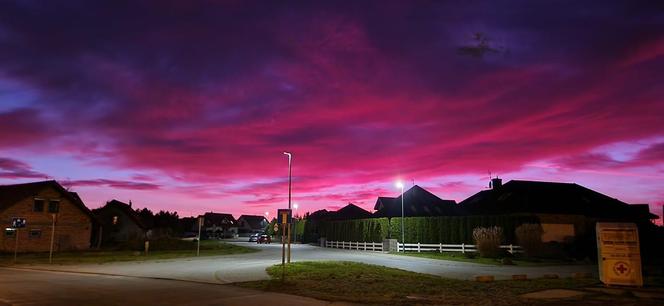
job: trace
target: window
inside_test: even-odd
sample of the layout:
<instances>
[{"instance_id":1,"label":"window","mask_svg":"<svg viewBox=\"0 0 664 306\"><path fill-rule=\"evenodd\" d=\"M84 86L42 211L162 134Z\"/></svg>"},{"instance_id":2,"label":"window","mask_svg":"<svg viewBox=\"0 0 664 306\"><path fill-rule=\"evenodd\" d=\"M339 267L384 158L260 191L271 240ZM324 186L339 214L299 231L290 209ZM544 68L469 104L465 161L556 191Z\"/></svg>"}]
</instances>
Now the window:
<instances>
[{"instance_id":1,"label":"window","mask_svg":"<svg viewBox=\"0 0 664 306\"><path fill-rule=\"evenodd\" d=\"M118 221L118 216L113 216L112 223L113 225L117 225Z\"/></svg>"},{"instance_id":2,"label":"window","mask_svg":"<svg viewBox=\"0 0 664 306\"><path fill-rule=\"evenodd\" d=\"M31 229L29 233L29 237L32 238L40 238L42 233L41 229Z\"/></svg>"},{"instance_id":3,"label":"window","mask_svg":"<svg viewBox=\"0 0 664 306\"><path fill-rule=\"evenodd\" d=\"M42 212L44 209L44 200L42 199L34 199L33 211L36 212Z\"/></svg>"},{"instance_id":4,"label":"window","mask_svg":"<svg viewBox=\"0 0 664 306\"><path fill-rule=\"evenodd\" d=\"M5 236L10 237L11 237L15 235L16 230L12 228L5 228Z\"/></svg>"},{"instance_id":5,"label":"window","mask_svg":"<svg viewBox=\"0 0 664 306\"><path fill-rule=\"evenodd\" d=\"M48 212L51 213L56 213L59 211L59 207L60 201L58 200L50 200L49 203L48 208Z\"/></svg>"}]
</instances>

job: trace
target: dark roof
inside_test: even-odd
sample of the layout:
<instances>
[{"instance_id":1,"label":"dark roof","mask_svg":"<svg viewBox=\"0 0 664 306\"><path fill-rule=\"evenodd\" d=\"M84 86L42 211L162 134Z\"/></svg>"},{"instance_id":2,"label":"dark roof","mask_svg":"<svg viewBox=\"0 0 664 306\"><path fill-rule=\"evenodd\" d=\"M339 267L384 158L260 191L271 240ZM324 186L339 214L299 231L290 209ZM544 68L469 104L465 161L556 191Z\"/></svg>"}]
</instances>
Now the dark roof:
<instances>
[{"instance_id":1,"label":"dark roof","mask_svg":"<svg viewBox=\"0 0 664 306\"><path fill-rule=\"evenodd\" d=\"M203 215L204 219L204 222L205 226L210 226L214 225L219 226L225 225L230 226L237 226L237 222L235 218L230 214L222 213L218 213L208 212ZM224 219L225 220L229 223L224 223Z\"/></svg>"},{"instance_id":2,"label":"dark roof","mask_svg":"<svg viewBox=\"0 0 664 306\"><path fill-rule=\"evenodd\" d=\"M114 199L107 202L104 207L95 210L95 214L99 211L104 210L111 208L115 208L122 212L130 218L136 225L142 229L148 229L148 226L144 224L138 214L129 204Z\"/></svg>"},{"instance_id":3,"label":"dark roof","mask_svg":"<svg viewBox=\"0 0 664 306\"><path fill-rule=\"evenodd\" d=\"M48 187L52 187L59 192L90 217L93 221L98 222L97 219L85 205L77 193L68 191L54 180L49 180L47 181L43 181L20 184L8 185L0 185L0 211L1 211L26 198L36 196L39 192Z\"/></svg>"},{"instance_id":4,"label":"dark roof","mask_svg":"<svg viewBox=\"0 0 664 306\"><path fill-rule=\"evenodd\" d=\"M307 218L309 220L327 220L329 217L331 213L325 209L321 209L323 210L318 210L310 214Z\"/></svg>"},{"instance_id":5,"label":"dark roof","mask_svg":"<svg viewBox=\"0 0 664 306\"><path fill-rule=\"evenodd\" d=\"M255 229L264 229L267 222L267 220L264 216L256 215L241 215L238 219L238 221L243 220L248 223L250 228Z\"/></svg>"},{"instance_id":6,"label":"dark roof","mask_svg":"<svg viewBox=\"0 0 664 306\"><path fill-rule=\"evenodd\" d=\"M415 185L403 193L404 215L409 217L416 216L433 216L456 215L458 214L456 202L452 200L443 200L419 186ZM402 215L401 207L402 201L402 195L395 198L383 197L379 197L374 207L376 211L374 214L375 217L397 217Z\"/></svg>"},{"instance_id":7,"label":"dark roof","mask_svg":"<svg viewBox=\"0 0 664 306\"><path fill-rule=\"evenodd\" d=\"M343 220L362 219L371 218L373 214L351 203L342 208L334 212L329 213L328 219L333 220Z\"/></svg>"},{"instance_id":8,"label":"dark roof","mask_svg":"<svg viewBox=\"0 0 664 306\"><path fill-rule=\"evenodd\" d=\"M513 180L497 188L481 191L458 204L464 213L476 215L489 214L532 213L561 214L574 214L600 218L619 218L640 215L644 217L643 206L632 206L619 200L573 183L546 182ZM647 211L647 218L656 217Z\"/></svg>"}]
</instances>

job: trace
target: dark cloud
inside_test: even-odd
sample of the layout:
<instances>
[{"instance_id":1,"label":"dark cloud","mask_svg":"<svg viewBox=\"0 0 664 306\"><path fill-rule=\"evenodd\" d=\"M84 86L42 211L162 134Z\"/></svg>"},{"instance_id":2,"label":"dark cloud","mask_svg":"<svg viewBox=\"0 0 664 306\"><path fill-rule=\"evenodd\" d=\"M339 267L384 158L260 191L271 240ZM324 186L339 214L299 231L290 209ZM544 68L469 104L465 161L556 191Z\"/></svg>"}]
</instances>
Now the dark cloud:
<instances>
[{"instance_id":1,"label":"dark cloud","mask_svg":"<svg viewBox=\"0 0 664 306\"><path fill-rule=\"evenodd\" d=\"M107 187L123 189L138 190L157 190L161 188L161 186L157 184L143 182L127 181L122 180L100 179L91 179L87 180L70 180L62 181L62 184L69 187Z\"/></svg>"},{"instance_id":2,"label":"dark cloud","mask_svg":"<svg viewBox=\"0 0 664 306\"><path fill-rule=\"evenodd\" d=\"M22 107L4 108L0 115L0 149L17 151L48 143L49 152L69 154L119 169L155 170L192 184L224 180L275 180L284 176L283 150L295 151L294 170L308 181L300 183L304 190L379 181L401 174L424 180L450 174L515 171L532 161L546 159L558 160L569 167L620 167L620 163L590 152L601 145L661 136L664 129L661 81L664 77L664 19L661 1L468 2L460 3L434 1L286 2L77 1L57 2L5 1L0 4L0 78L19 84L36 97ZM499 52L475 58L457 53L459 47L473 44L473 34L482 33ZM271 200L281 186L247 184L260 204ZM639 157L643 164L656 163L659 156L655 148ZM329 199L355 201L361 194L340 195ZM112 186L111 182L92 180L78 183ZM119 183L118 188L154 188ZM441 189L461 190L465 187L449 185Z\"/></svg>"},{"instance_id":3,"label":"dark cloud","mask_svg":"<svg viewBox=\"0 0 664 306\"><path fill-rule=\"evenodd\" d=\"M45 179L49 177L47 175L33 170L30 165L21 161L13 159L0 157L0 178L19 179Z\"/></svg>"}]
</instances>

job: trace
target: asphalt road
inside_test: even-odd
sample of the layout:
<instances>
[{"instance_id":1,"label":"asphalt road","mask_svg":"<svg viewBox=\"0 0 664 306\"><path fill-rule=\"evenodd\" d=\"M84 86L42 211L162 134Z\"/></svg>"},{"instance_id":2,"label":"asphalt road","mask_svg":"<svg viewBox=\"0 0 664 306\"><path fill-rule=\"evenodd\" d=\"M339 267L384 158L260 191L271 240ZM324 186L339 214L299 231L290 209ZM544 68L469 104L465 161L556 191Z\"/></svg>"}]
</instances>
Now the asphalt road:
<instances>
[{"instance_id":1,"label":"asphalt road","mask_svg":"<svg viewBox=\"0 0 664 306\"><path fill-rule=\"evenodd\" d=\"M260 248L261 252L243 254L207 257L139 262L120 262L116 263L57 266L29 266L32 268L117 275L184 280L220 284L265 279L269 278L264 268L281 262L281 245L276 243L266 245L244 242L232 242L241 245ZM530 278L540 277L546 274L556 273L563 277L571 276L573 272L587 272L596 274L596 267L575 265L538 267L498 266L402 256L373 252L357 251L323 248L307 245L292 245L292 261L320 261L324 260L343 261L352 261L385 266L457 279L472 279L478 275L493 275L498 279L509 279L514 274L526 274Z\"/></svg>"},{"instance_id":2,"label":"asphalt road","mask_svg":"<svg viewBox=\"0 0 664 306\"><path fill-rule=\"evenodd\" d=\"M251 290L227 285L210 284L131 277L40 271L20 270L8 268L0 268L0 306L17 305L64 305L68 306L77 305L194 305L198 306L215 305L245 306L250 305L289 305L304 306L328 305L332 303L304 297Z\"/></svg>"}]
</instances>

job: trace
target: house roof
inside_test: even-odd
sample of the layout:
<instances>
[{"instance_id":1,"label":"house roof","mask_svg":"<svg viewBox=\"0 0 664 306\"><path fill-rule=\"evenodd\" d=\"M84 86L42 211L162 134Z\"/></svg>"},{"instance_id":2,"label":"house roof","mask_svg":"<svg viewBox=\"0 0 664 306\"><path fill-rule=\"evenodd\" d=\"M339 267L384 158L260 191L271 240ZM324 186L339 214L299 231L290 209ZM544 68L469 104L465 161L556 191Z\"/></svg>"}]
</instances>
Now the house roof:
<instances>
[{"instance_id":1,"label":"house roof","mask_svg":"<svg viewBox=\"0 0 664 306\"><path fill-rule=\"evenodd\" d=\"M322 210L318 210L310 214L307 218L309 220L327 220L331 213L325 209L320 209Z\"/></svg>"},{"instance_id":2,"label":"house roof","mask_svg":"<svg viewBox=\"0 0 664 306\"><path fill-rule=\"evenodd\" d=\"M225 225L230 226L237 226L237 222L235 218L230 214L222 213L218 213L208 212L203 215L205 225L208 226L216 225L217 226Z\"/></svg>"},{"instance_id":3,"label":"house roof","mask_svg":"<svg viewBox=\"0 0 664 306\"><path fill-rule=\"evenodd\" d=\"M129 217L136 225L142 229L148 229L148 226L143 222L138 214L129 204L114 199L107 202L104 207L98 209L103 210L111 208L115 208L119 210Z\"/></svg>"},{"instance_id":4,"label":"house roof","mask_svg":"<svg viewBox=\"0 0 664 306\"><path fill-rule=\"evenodd\" d=\"M77 193L68 191L54 180L49 180L47 181L41 181L28 183L8 185L0 185L0 211L6 209L25 198L37 196L39 192L48 187L52 187L59 192L62 196L67 198L76 206L89 216L93 221L98 222L97 218L92 213L85 205Z\"/></svg>"},{"instance_id":5,"label":"house roof","mask_svg":"<svg viewBox=\"0 0 664 306\"><path fill-rule=\"evenodd\" d=\"M619 200L605 195L574 183L566 183L531 181L512 180L494 189L481 191L459 203L461 210L468 214L494 214L527 213L574 214L600 218L617 218L640 215L647 218L658 218L640 206L632 206Z\"/></svg>"},{"instance_id":6,"label":"house roof","mask_svg":"<svg viewBox=\"0 0 664 306\"><path fill-rule=\"evenodd\" d=\"M264 228L266 223L267 223L267 219L263 216L259 215L241 215L238 219L238 221L243 220L248 223L250 228L255 229L262 229Z\"/></svg>"},{"instance_id":7,"label":"house roof","mask_svg":"<svg viewBox=\"0 0 664 306\"><path fill-rule=\"evenodd\" d=\"M394 217L401 216L401 211L402 197L403 195L403 205L404 215L409 217L416 216L433 216L454 215L458 214L457 206L455 200L443 200L418 185L415 185L396 198L384 197L379 197L374 207L376 211L374 214L375 217Z\"/></svg>"},{"instance_id":8,"label":"house roof","mask_svg":"<svg viewBox=\"0 0 664 306\"><path fill-rule=\"evenodd\" d=\"M343 220L360 219L371 218L372 214L364 209L353 204L349 202L349 204L338 210L334 212L330 212L328 217L332 220Z\"/></svg>"}]
</instances>

